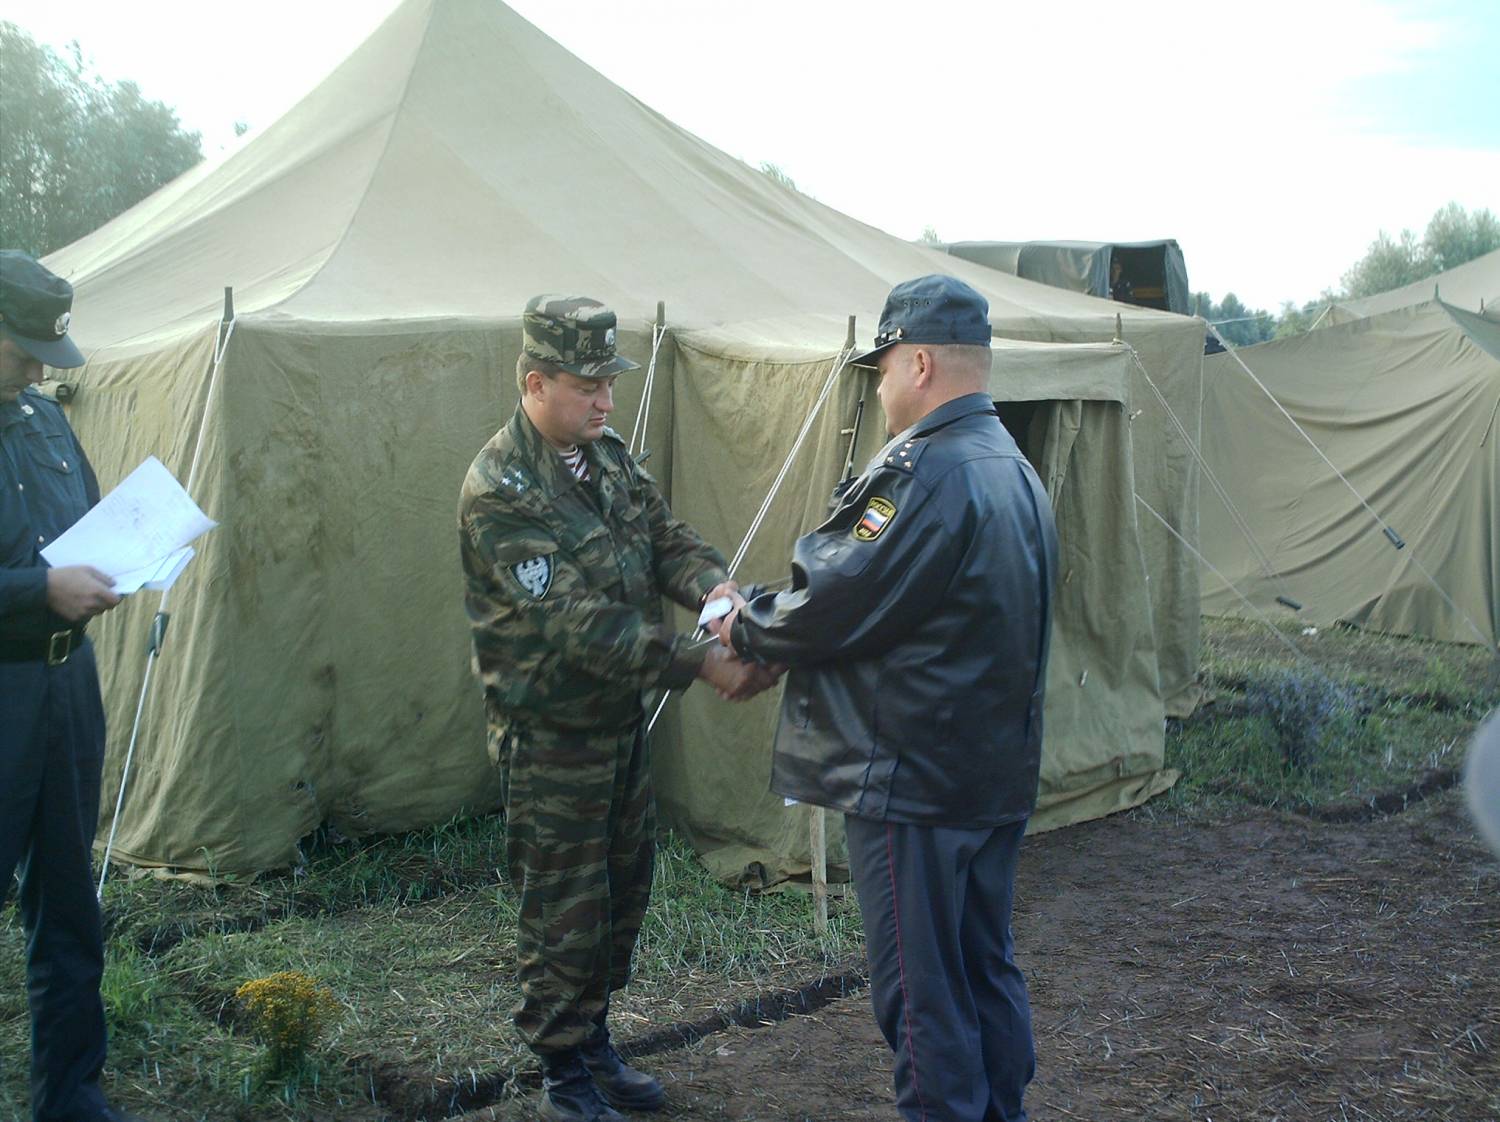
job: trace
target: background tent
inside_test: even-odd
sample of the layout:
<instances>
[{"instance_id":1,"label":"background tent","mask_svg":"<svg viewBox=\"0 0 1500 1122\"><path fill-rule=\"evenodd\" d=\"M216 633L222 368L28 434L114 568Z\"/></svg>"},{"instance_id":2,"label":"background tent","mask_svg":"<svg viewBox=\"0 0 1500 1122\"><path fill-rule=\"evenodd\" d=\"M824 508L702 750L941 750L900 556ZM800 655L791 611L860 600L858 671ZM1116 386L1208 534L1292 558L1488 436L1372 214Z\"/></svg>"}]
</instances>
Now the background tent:
<instances>
[{"instance_id":1,"label":"background tent","mask_svg":"<svg viewBox=\"0 0 1500 1122\"><path fill-rule=\"evenodd\" d=\"M1018 242L972 241L949 243L942 247L949 254L1037 282L1105 298L1112 297L1111 267L1117 261L1122 265L1122 277L1132 293L1124 302L1179 314L1193 314L1184 256L1175 240L1167 240L1121 243L1067 241L1053 242Z\"/></svg>"},{"instance_id":2,"label":"background tent","mask_svg":"<svg viewBox=\"0 0 1500 1122\"><path fill-rule=\"evenodd\" d=\"M1130 807L1167 788L1175 778L1163 765L1164 706L1159 683L1146 565L1134 493L1130 390L1137 373L1126 347L1108 344L1066 345L997 341L990 390L1018 442L1037 468L1054 504L1062 549L1047 699L1040 799L1032 830L1068 824ZM802 422L808 388L822 384L833 358L827 351L786 341L836 335L836 322L817 330L806 323L778 326L768 338L731 327L694 332L679 338L673 399L675 463L687 463L691 445L704 441L721 449L720 471L677 473L673 508L717 541L739 541L750 513L733 498L741 488L763 494L780 465L763 451ZM789 810L768 789L771 759L766 751L745 751L746 742L769 745L777 720L777 701L769 693L730 713L706 691L691 691L667 710L680 729L656 754L659 799L668 817L688 834L712 871L723 879L762 883L807 873L809 862L808 807ZM743 572L752 582L783 579L795 538L825 520L829 493L844 471L858 401L875 408L874 378L850 370L819 417L815 454L798 459L770 519L751 547ZM854 460L856 473L885 442L885 431L866 414ZM829 822L830 860L844 862L841 823Z\"/></svg>"},{"instance_id":3,"label":"background tent","mask_svg":"<svg viewBox=\"0 0 1500 1122\"><path fill-rule=\"evenodd\" d=\"M1455 268L1396 289L1361 299L1339 299L1332 302L1320 318L1317 326L1333 326L1400 308L1405 308L1440 298L1446 303L1468 310L1482 312L1500 308L1500 250L1495 250Z\"/></svg>"},{"instance_id":4,"label":"background tent","mask_svg":"<svg viewBox=\"0 0 1500 1122\"><path fill-rule=\"evenodd\" d=\"M193 170L109 225L47 259L76 285L75 334L90 354L71 413L106 485L116 481L151 451L183 477L201 431L203 453L195 497L221 523L173 593L174 625L145 716L146 732L116 845L135 862L240 872L292 861L297 840L326 820L347 833L402 829L493 803L477 690L469 672L454 526L457 489L471 456L512 411L520 308L537 291L584 291L617 307L624 353L645 362L657 300L675 331L776 321L778 333L803 314L835 317L836 337L782 340L836 351L851 312L869 337L890 284L928 271L953 271L986 293L997 334L1038 341L1109 341L1121 306L1020 280L907 244L776 184L642 106L494 0L407 0L342 66L285 117L219 164ZM1197 567L1169 534L1143 526L1159 681L1166 697L1190 705L1197 663ZM1125 308L1123 334L1190 431L1197 425L1201 339L1191 320ZM106 783L116 780L145 662L143 637L154 605L144 598L108 615L96 630L112 732ZM1154 401L1135 422L1136 486L1188 536L1197 522L1193 461ZM661 351L650 467L670 490L682 479L722 476L722 452L673 420L680 380L674 333ZM233 284L238 314L211 405L207 371L223 287ZM722 502L749 517L760 496L725 478ZM750 452L778 464L792 434L775 432ZM766 386L767 410L788 394L802 407L809 386ZM639 379L621 387L620 428L630 428Z\"/></svg>"},{"instance_id":5,"label":"background tent","mask_svg":"<svg viewBox=\"0 0 1500 1122\"><path fill-rule=\"evenodd\" d=\"M1204 447L1206 464L1226 489L1278 577L1268 577L1225 506L1206 489L1199 530L1204 555L1261 609L1279 613L1274 598L1282 593L1305 605L1300 617L1319 624L1342 620L1385 631L1494 646L1500 630L1500 321L1432 301L1237 351L1238 355L1407 544L1395 550L1367 511L1240 368L1233 353L1205 359ZM1203 605L1208 613L1239 615L1248 611L1219 578L1205 572ZM1442 593L1422 573L1429 570Z\"/></svg>"}]
</instances>

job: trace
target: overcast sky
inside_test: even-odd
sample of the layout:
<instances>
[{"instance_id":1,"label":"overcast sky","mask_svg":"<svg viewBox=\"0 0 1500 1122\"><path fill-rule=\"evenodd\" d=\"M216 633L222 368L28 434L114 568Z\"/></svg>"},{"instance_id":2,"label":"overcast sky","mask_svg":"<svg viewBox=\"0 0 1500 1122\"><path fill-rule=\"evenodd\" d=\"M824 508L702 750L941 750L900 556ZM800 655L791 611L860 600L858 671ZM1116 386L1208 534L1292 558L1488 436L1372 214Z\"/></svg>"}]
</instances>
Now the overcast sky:
<instances>
[{"instance_id":1,"label":"overcast sky","mask_svg":"<svg viewBox=\"0 0 1500 1122\"><path fill-rule=\"evenodd\" d=\"M996 3L950 0L758 0L514 0L513 7L595 68L680 125L749 163L776 162L806 191L829 205L907 239L931 225L943 239L1179 239L1193 287L1275 310L1283 300L1311 300L1361 255L1378 230L1422 229L1433 212L1448 201L1500 211L1500 4L1487 0L1313 0ZM55 47L77 40L87 61L108 79L133 78L147 95L173 105L212 156L232 145L236 120L261 131L319 81L396 6L395 0L261 0L252 6L172 0L0 0L0 15Z\"/></svg>"}]
</instances>

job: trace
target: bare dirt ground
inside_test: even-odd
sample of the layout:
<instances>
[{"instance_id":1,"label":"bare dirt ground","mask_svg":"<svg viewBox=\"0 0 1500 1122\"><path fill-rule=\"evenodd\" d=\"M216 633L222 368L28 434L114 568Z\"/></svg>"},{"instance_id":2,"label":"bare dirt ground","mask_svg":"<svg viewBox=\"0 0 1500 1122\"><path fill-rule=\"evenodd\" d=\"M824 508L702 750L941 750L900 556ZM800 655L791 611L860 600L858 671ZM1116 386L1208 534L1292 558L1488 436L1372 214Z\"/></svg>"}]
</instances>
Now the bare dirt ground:
<instances>
[{"instance_id":1,"label":"bare dirt ground","mask_svg":"<svg viewBox=\"0 0 1500 1122\"><path fill-rule=\"evenodd\" d=\"M1209 1122L1498 1122L1500 1108L1500 865L1476 841L1457 792L1447 792L1388 817L1334 824L1269 810L1250 810L1223 822L1164 822L1138 812L1028 840L1023 854L1015 929L1032 994L1040 1070L1027 1101L1035 1122L1142 1120ZM656 1053L637 1061L668 1081L671 1119L778 1122L866 1119L894 1122L888 1056L861 992L774 1024L716 1032L688 1048ZM534 1095L464 1115L469 1122L531 1118Z\"/></svg>"}]
</instances>

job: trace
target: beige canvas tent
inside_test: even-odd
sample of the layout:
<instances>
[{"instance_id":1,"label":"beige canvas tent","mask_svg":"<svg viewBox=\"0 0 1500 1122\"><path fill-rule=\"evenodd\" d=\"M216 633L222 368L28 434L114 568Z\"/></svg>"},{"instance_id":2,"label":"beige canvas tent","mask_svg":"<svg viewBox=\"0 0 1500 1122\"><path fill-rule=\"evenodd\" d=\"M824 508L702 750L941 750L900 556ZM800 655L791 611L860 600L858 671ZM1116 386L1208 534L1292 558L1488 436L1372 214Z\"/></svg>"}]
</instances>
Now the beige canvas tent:
<instances>
[{"instance_id":1,"label":"beige canvas tent","mask_svg":"<svg viewBox=\"0 0 1500 1122\"><path fill-rule=\"evenodd\" d=\"M1207 486L1204 491L1200 526L1201 546L1208 560L1261 610L1286 615L1276 596L1303 604L1299 617L1316 624L1341 620L1385 631L1494 646L1500 631L1500 322L1432 300L1316 331L1243 349L1236 353L1406 545L1398 550L1354 492L1337 478L1229 353L1205 360L1204 444L1207 463L1246 523L1247 534ZM1210 614L1251 614L1222 578L1205 572L1203 605Z\"/></svg>"},{"instance_id":2,"label":"beige canvas tent","mask_svg":"<svg viewBox=\"0 0 1500 1122\"><path fill-rule=\"evenodd\" d=\"M650 468L731 548L756 508L766 465L780 462L816 388L811 379L767 378L750 396L734 444L761 468L752 481L725 472L723 453L676 414L684 395L725 389L740 360L703 342L690 360L678 341L725 324L762 341L761 360L790 348L834 354L854 313L868 337L890 284L928 271L954 271L986 292L997 334L1021 340L1094 344L1113 338L1119 306L1019 280L911 246L784 188L676 127L605 80L495 0L409 0L303 103L219 165L197 169L47 262L78 286L74 331L89 353L72 416L107 486L153 451L182 477L201 438L197 499L221 523L173 593L173 625L145 715L142 749L119 830L118 852L132 862L234 871L271 867L293 859L298 839L326 820L349 833L413 827L494 802L477 691L469 672L453 519L458 484L473 453L512 410L520 308L535 291L582 290L619 309L623 350L645 362L657 301L665 301L669 326L649 428ZM1159 694L1190 697L1196 668L1198 578L1187 553L1165 531L1141 526ZM1197 521L1192 459L1135 374L1135 486L1188 535ZM1200 369L1198 329L1182 318L1124 308L1123 334L1190 431L1196 428ZM154 605L142 599L104 618L96 633L112 729L107 784L116 779L145 661L143 637ZM660 748L712 773L708 748L765 754L767 737L736 720L710 741L682 741L669 710ZM1093 746L1140 798L1160 766L1118 743ZM210 357L223 286L233 285L237 316L210 401ZM803 510L772 512L782 538L807 521ZM629 429L640 381L622 389L621 428ZM723 508L712 520L696 484Z\"/></svg>"},{"instance_id":3,"label":"beige canvas tent","mask_svg":"<svg viewBox=\"0 0 1500 1122\"><path fill-rule=\"evenodd\" d=\"M1500 250L1496 250L1435 276L1373 296L1357 299L1339 299L1332 302L1318 320L1318 327L1333 326L1400 308L1410 307L1438 298L1460 308L1481 312L1500 308Z\"/></svg>"}]
</instances>

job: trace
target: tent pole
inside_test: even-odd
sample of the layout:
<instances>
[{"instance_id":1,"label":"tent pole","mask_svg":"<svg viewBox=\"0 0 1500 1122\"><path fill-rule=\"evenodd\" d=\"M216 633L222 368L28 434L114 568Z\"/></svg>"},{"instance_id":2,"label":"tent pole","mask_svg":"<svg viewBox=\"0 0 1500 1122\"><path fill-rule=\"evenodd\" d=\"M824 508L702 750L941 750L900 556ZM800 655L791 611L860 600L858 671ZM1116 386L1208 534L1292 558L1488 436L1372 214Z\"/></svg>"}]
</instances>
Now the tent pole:
<instances>
[{"instance_id":1,"label":"tent pole","mask_svg":"<svg viewBox=\"0 0 1500 1122\"><path fill-rule=\"evenodd\" d=\"M666 333L665 301L658 301L655 320L652 326L652 346L649 364L643 386L641 399L627 446L628 453L635 457L638 464L644 463L649 454L645 447L659 351Z\"/></svg>"},{"instance_id":2,"label":"tent pole","mask_svg":"<svg viewBox=\"0 0 1500 1122\"><path fill-rule=\"evenodd\" d=\"M846 340L846 344L836 356L819 394L806 415L776 478L772 483L728 567L728 576L733 579L746 555L815 421L838 379L853 356L852 344ZM672 690L665 690L647 725L648 734L652 731L672 694ZM854 317L850 316L849 340L853 338Z\"/></svg>"},{"instance_id":3,"label":"tent pole","mask_svg":"<svg viewBox=\"0 0 1500 1122\"><path fill-rule=\"evenodd\" d=\"M133 762L154 667L160 655L170 615L167 609L170 592L170 587L162 595L159 605L150 625L148 640L148 659L124 763L109 834L102 861L96 896L101 901ZM232 287L226 286L224 290L224 308L217 334L210 368L209 383L185 488L190 494L197 472L203 439L224 355L235 324Z\"/></svg>"},{"instance_id":4,"label":"tent pole","mask_svg":"<svg viewBox=\"0 0 1500 1122\"><path fill-rule=\"evenodd\" d=\"M826 810L818 806L809 806L810 858L814 905L814 924L816 933L821 936L827 934L829 917L828 898L828 878ZM845 344L846 351L852 353L856 342L856 316L849 315ZM847 460L851 466L854 451L853 442L858 436L858 419L856 419ZM863 410L863 398L859 406L859 415Z\"/></svg>"}]
</instances>

